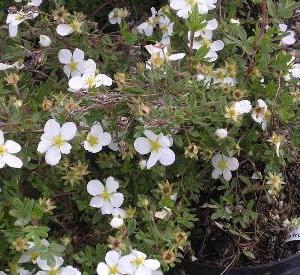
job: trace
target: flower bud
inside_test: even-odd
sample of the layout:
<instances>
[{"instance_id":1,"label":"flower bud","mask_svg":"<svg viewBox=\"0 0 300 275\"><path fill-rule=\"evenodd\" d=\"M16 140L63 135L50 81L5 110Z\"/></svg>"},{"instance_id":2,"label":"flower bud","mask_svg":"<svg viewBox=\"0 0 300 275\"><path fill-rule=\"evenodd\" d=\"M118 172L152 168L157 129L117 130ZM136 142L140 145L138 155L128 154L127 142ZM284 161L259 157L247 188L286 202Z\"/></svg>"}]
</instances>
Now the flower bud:
<instances>
[{"instance_id":1,"label":"flower bud","mask_svg":"<svg viewBox=\"0 0 300 275\"><path fill-rule=\"evenodd\" d=\"M220 128L221 129L217 129L215 132L215 134L218 138L223 139L227 137L228 133L226 129Z\"/></svg>"},{"instance_id":2,"label":"flower bud","mask_svg":"<svg viewBox=\"0 0 300 275\"><path fill-rule=\"evenodd\" d=\"M40 41L39 39L39 44L43 47L49 47L51 43L51 41L50 37L49 37L45 35L40 35L39 37Z\"/></svg>"}]
</instances>

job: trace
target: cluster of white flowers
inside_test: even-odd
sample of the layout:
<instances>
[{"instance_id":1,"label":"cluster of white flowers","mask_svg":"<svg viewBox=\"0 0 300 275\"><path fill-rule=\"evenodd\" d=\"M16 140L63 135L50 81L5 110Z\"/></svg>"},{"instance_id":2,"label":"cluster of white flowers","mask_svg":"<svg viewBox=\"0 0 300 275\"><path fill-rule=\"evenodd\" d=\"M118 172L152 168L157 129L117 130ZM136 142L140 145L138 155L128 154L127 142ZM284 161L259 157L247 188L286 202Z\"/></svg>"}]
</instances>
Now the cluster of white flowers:
<instances>
[{"instance_id":1,"label":"cluster of white flowers","mask_svg":"<svg viewBox=\"0 0 300 275\"><path fill-rule=\"evenodd\" d=\"M152 7L151 10L152 15L148 18L146 22L144 22L137 27L138 32L147 36L148 37L153 35L154 29L158 26L160 29L162 34L162 38L160 42L159 43L164 46L169 45L170 43L170 38L173 34L173 30L174 22L171 22L168 16L165 15L162 10L159 10L158 13L154 7Z\"/></svg>"},{"instance_id":2,"label":"cluster of white flowers","mask_svg":"<svg viewBox=\"0 0 300 275\"><path fill-rule=\"evenodd\" d=\"M97 88L103 85L106 86L112 86L112 79L104 74L96 74L97 70L96 67L96 63L92 59L84 60L84 52L80 49L76 48L73 53L67 49L61 49L58 54L58 58L60 63L64 64L63 70L67 77L70 78L68 83L69 85L69 90L73 92L77 92L81 90L87 91L91 88Z\"/></svg>"},{"instance_id":3,"label":"cluster of white flowers","mask_svg":"<svg viewBox=\"0 0 300 275\"><path fill-rule=\"evenodd\" d=\"M224 47L224 41L220 40L213 41L213 30L216 30L218 26L218 23L216 19L212 19L212 20L202 22L202 24L206 26L202 29L195 32L188 32L189 48L197 50L203 47L204 47L208 48L208 52L205 56L204 58L206 58L208 62L213 62L217 60L218 56L217 52L223 49Z\"/></svg>"},{"instance_id":4,"label":"cluster of white flowers","mask_svg":"<svg viewBox=\"0 0 300 275\"><path fill-rule=\"evenodd\" d=\"M130 254L123 256L119 253L113 250L108 251L105 257L105 262L100 262L97 267L97 275L122 275L120 274L128 275L151 275L155 274L155 271L158 271L160 267L160 264L158 260L151 259L147 259L147 255L141 252L136 250L132 250ZM162 274L161 272L157 274Z\"/></svg>"},{"instance_id":5,"label":"cluster of white flowers","mask_svg":"<svg viewBox=\"0 0 300 275\"><path fill-rule=\"evenodd\" d=\"M8 23L10 37L16 37L18 32L18 26L23 22L27 20L36 18L39 14L37 7L41 6L42 0L33 0L28 2L26 6L22 7L20 11L16 11L15 9L10 9L10 11L7 16L6 23L7 25Z\"/></svg>"},{"instance_id":6,"label":"cluster of white flowers","mask_svg":"<svg viewBox=\"0 0 300 275\"><path fill-rule=\"evenodd\" d=\"M68 275L81 275L80 271L72 266L67 266L63 267L64 260L62 257L54 256L54 264L50 266L46 259L41 258L39 251L34 243L27 241L27 250L23 253L19 259L18 263L20 264L27 263L31 263L38 266L37 267L41 270L35 273L37 275L49 275L53 274ZM15 274L24 275L30 275L34 274L33 272L25 269L20 266L18 266ZM47 247L49 246L49 242L45 239L41 240L41 245ZM4 271L0 271L0 275L7 275Z\"/></svg>"}]
</instances>

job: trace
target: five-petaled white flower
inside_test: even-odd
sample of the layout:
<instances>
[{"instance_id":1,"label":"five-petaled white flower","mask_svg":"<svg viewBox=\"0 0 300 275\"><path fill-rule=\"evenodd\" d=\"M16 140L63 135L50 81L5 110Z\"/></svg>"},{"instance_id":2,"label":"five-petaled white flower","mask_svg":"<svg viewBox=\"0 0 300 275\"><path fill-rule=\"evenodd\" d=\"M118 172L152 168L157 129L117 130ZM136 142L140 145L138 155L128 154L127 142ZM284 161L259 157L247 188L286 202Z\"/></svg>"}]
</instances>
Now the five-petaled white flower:
<instances>
[{"instance_id":1,"label":"five-petaled white flower","mask_svg":"<svg viewBox=\"0 0 300 275\"><path fill-rule=\"evenodd\" d=\"M91 128L90 132L89 132L85 141L84 142L84 148L88 151L92 153L96 153L101 151L103 146L106 146L110 144L112 140L112 138L110 134L106 132L104 132L102 127L100 123L98 122L96 122Z\"/></svg>"},{"instance_id":2,"label":"five-petaled white flower","mask_svg":"<svg viewBox=\"0 0 300 275\"><path fill-rule=\"evenodd\" d=\"M177 15L185 19L188 18L194 7L196 4L200 14L207 14L209 10L211 10L215 8L215 3L216 5L217 0L171 0L170 3L171 8L177 11Z\"/></svg>"},{"instance_id":3,"label":"five-petaled white flower","mask_svg":"<svg viewBox=\"0 0 300 275\"><path fill-rule=\"evenodd\" d=\"M292 45L296 42L295 33L294 31L287 31L287 25L285 24L279 24L279 27L280 31L285 33L287 35L281 39L281 43L285 45Z\"/></svg>"},{"instance_id":4,"label":"five-petaled white flower","mask_svg":"<svg viewBox=\"0 0 300 275\"><path fill-rule=\"evenodd\" d=\"M19 263L23 263L32 262L30 263L36 264L40 256L40 253L36 246L34 242L29 242L28 240L27 245L28 243L28 248L21 256L18 262ZM46 247L50 246L49 245L49 243L46 239L42 239L41 242L42 245Z\"/></svg>"},{"instance_id":5,"label":"five-petaled white flower","mask_svg":"<svg viewBox=\"0 0 300 275\"><path fill-rule=\"evenodd\" d=\"M292 75L294 78L300 78L300 63L297 63L293 64L291 69L289 71Z\"/></svg>"},{"instance_id":6,"label":"five-petaled white flower","mask_svg":"<svg viewBox=\"0 0 300 275\"><path fill-rule=\"evenodd\" d=\"M258 98L256 108L255 106L252 112L252 118L261 125L263 130L265 130L267 127L268 122L270 117L270 113L268 109L268 107L264 100Z\"/></svg>"},{"instance_id":7,"label":"five-petaled white flower","mask_svg":"<svg viewBox=\"0 0 300 275\"><path fill-rule=\"evenodd\" d=\"M64 68L63 69L64 73L66 74L68 78L77 76L81 76L82 73L85 67L84 53L81 49L76 48L73 53L70 50L66 49L61 49L58 54L58 58L60 62L60 63L64 64Z\"/></svg>"},{"instance_id":8,"label":"five-petaled white flower","mask_svg":"<svg viewBox=\"0 0 300 275\"><path fill-rule=\"evenodd\" d=\"M120 253L117 252L113 250L106 252L105 260L105 264L104 262L100 262L97 266L97 274L100 275L120 275L125 273L121 273L121 270L119 262L120 262L121 257Z\"/></svg>"},{"instance_id":9,"label":"five-petaled white flower","mask_svg":"<svg viewBox=\"0 0 300 275\"><path fill-rule=\"evenodd\" d=\"M133 250L129 255L123 256L120 260L120 268L122 273L123 271L123 274L144 275L151 275L153 271L158 270L160 267L160 262L157 260L151 259L147 259L147 255L139 251L135 250Z\"/></svg>"},{"instance_id":10,"label":"five-petaled white flower","mask_svg":"<svg viewBox=\"0 0 300 275\"><path fill-rule=\"evenodd\" d=\"M44 275L61 274L62 267L61 269L61 267L64 261L62 257L54 256L54 261L55 259L54 265L52 266L49 265L46 259L44 259L38 258L37 263L38 267L43 271L39 271L35 274L38 275ZM69 275L71 275L70 273Z\"/></svg>"},{"instance_id":11,"label":"five-petaled white flower","mask_svg":"<svg viewBox=\"0 0 300 275\"><path fill-rule=\"evenodd\" d=\"M109 214L113 213L115 208L119 208L123 203L124 199L124 197L122 193L116 192L119 187L119 183L111 176L106 179L106 184L104 185L98 180L92 180L88 182L87 189L88 193L93 196L93 197L90 202L90 206L98 208L101 208L101 211L103 215Z\"/></svg>"},{"instance_id":12,"label":"five-petaled white flower","mask_svg":"<svg viewBox=\"0 0 300 275\"><path fill-rule=\"evenodd\" d=\"M147 61L146 66L147 69L151 69L153 67L159 68L161 66L166 62L171 61L175 61L180 60L185 57L185 54L184 53L180 53L169 55L168 50L168 49L166 46L162 48L157 45L146 45L145 47L146 49L149 53L151 55L149 60Z\"/></svg>"},{"instance_id":13,"label":"five-petaled white flower","mask_svg":"<svg viewBox=\"0 0 300 275\"><path fill-rule=\"evenodd\" d=\"M220 154L216 154L212 159L212 164L214 168L212 175L213 178L216 179L220 176L223 175L224 179L227 181L229 181L232 177L231 171L234 171L238 169L239 165L238 161L236 158L232 157L226 157Z\"/></svg>"},{"instance_id":14,"label":"five-petaled white flower","mask_svg":"<svg viewBox=\"0 0 300 275\"><path fill-rule=\"evenodd\" d=\"M135 140L134 145L135 150L140 154L143 155L151 153L149 158L147 162L147 169L149 169L155 165L158 160L162 165L167 166L172 164L175 160L175 155L173 151L168 147L171 147L170 139L166 135L165 137L161 132L158 136L149 130L145 130L144 133L146 137L140 137Z\"/></svg>"},{"instance_id":15,"label":"five-petaled white flower","mask_svg":"<svg viewBox=\"0 0 300 275\"><path fill-rule=\"evenodd\" d=\"M45 162L51 165L55 165L58 164L61 158L61 154L69 154L72 147L68 142L74 138L76 134L77 130L76 125L72 122L66 122L61 126L55 119L51 119L46 122L44 129L44 133L41 137L41 140L38 145L37 151L40 153L45 153Z\"/></svg>"},{"instance_id":16,"label":"five-petaled white flower","mask_svg":"<svg viewBox=\"0 0 300 275\"><path fill-rule=\"evenodd\" d=\"M13 168L20 168L23 166L23 162L19 158L14 155L15 154L21 151L21 146L17 143L11 140L7 140L5 143L4 137L4 133L0 130L0 169L7 165Z\"/></svg>"}]
</instances>

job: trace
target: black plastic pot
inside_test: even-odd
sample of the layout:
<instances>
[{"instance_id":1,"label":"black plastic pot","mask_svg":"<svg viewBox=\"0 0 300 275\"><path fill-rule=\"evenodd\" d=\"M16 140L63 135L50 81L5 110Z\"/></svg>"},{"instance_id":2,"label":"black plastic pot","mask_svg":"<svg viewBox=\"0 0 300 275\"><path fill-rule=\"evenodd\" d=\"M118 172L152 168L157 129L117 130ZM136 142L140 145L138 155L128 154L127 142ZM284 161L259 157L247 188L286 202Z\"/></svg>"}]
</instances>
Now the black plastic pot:
<instances>
[{"instance_id":1,"label":"black plastic pot","mask_svg":"<svg viewBox=\"0 0 300 275\"><path fill-rule=\"evenodd\" d=\"M179 267L174 270L167 273L167 275L218 275L222 274L231 275L300 275L300 253L298 253L289 257L284 260L269 264L254 266L240 268L236 268L230 269L224 273L224 268L221 268L203 264L189 261L183 261Z\"/></svg>"}]
</instances>

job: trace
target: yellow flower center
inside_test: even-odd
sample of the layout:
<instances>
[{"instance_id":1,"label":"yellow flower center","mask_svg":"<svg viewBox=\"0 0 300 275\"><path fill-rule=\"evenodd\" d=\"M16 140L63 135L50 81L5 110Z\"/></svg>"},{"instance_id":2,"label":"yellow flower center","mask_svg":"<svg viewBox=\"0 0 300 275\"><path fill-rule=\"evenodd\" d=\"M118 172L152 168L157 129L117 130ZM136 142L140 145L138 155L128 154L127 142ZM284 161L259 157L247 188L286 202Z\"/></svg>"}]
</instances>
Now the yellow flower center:
<instances>
[{"instance_id":1,"label":"yellow flower center","mask_svg":"<svg viewBox=\"0 0 300 275\"><path fill-rule=\"evenodd\" d=\"M55 136L52 140L52 142L53 146L58 147L62 146L66 141L63 139L61 135L59 135Z\"/></svg>"},{"instance_id":2,"label":"yellow flower center","mask_svg":"<svg viewBox=\"0 0 300 275\"><path fill-rule=\"evenodd\" d=\"M58 275L58 271L54 269L51 269L48 274L51 275Z\"/></svg>"},{"instance_id":3,"label":"yellow flower center","mask_svg":"<svg viewBox=\"0 0 300 275\"><path fill-rule=\"evenodd\" d=\"M228 164L227 161L222 159L223 160L220 160L218 164L218 168L223 171L227 169L228 168Z\"/></svg>"},{"instance_id":4,"label":"yellow flower center","mask_svg":"<svg viewBox=\"0 0 300 275\"><path fill-rule=\"evenodd\" d=\"M153 54L151 57L151 63L157 67L160 67L162 64L163 66L164 60L158 52L157 54Z\"/></svg>"},{"instance_id":5,"label":"yellow flower center","mask_svg":"<svg viewBox=\"0 0 300 275\"><path fill-rule=\"evenodd\" d=\"M109 274L111 275L115 275L119 273L119 271L116 265L109 267Z\"/></svg>"},{"instance_id":6,"label":"yellow flower center","mask_svg":"<svg viewBox=\"0 0 300 275\"><path fill-rule=\"evenodd\" d=\"M85 79L85 84L89 86L91 88L97 85L96 84L95 78L91 77L87 77L89 78Z\"/></svg>"},{"instance_id":7,"label":"yellow flower center","mask_svg":"<svg viewBox=\"0 0 300 275\"><path fill-rule=\"evenodd\" d=\"M34 252L32 252L30 256L31 257L31 261L33 262L36 261L39 256L38 253Z\"/></svg>"},{"instance_id":8,"label":"yellow flower center","mask_svg":"<svg viewBox=\"0 0 300 275\"><path fill-rule=\"evenodd\" d=\"M99 143L99 138L97 136L93 135L88 135L87 140L88 143L93 147L97 146Z\"/></svg>"},{"instance_id":9,"label":"yellow flower center","mask_svg":"<svg viewBox=\"0 0 300 275\"><path fill-rule=\"evenodd\" d=\"M106 190L104 191L99 195L101 196L103 200L108 201L110 200L111 194L112 193L110 193Z\"/></svg>"},{"instance_id":10,"label":"yellow flower center","mask_svg":"<svg viewBox=\"0 0 300 275\"><path fill-rule=\"evenodd\" d=\"M157 141L150 141L151 152L152 151L156 152L161 148L161 144Z\"/></svg>"},{"instance_id":11,"label":"yellow flower center","mask_svg":"<svg viewBox=\"0 0 300 275\"><path fill-rule=\"evenodd\" d=\"M77 70L77 63L72 60L68 65L69 69L72 71Z\"/></svg>"},{"instance_id":12,"label":"yellow flower center","mask_svg":"<svg viewBox=\"0 0 300 275\"><path fill-rule=\"evenodd\" d=\"M138 267L139 266L143 264L144 262L144 258L140 257L136 257L132 262L134 265Z\"/></svg>"},{"instance_id":13,"label":"yellow flower center","mask_svg":"<svg viewBox=\"0 0 300 275\"><path fill-rule=\"evenodd\" d=\"M3 156L7 151L6 147L4 145L0 145L0 156Z\"/></svg>"}]
</instances>

